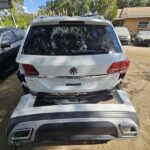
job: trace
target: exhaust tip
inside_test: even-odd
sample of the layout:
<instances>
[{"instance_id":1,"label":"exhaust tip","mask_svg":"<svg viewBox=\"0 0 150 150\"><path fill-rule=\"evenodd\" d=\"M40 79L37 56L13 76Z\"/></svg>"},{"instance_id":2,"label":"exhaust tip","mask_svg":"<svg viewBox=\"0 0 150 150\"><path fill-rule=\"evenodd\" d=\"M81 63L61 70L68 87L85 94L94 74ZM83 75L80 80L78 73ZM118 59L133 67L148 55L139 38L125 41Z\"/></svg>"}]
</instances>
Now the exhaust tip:
<instances>
[{"instance_id":1,"label":"exhaust tip","mask_svg":"<svg viewBox=\"0 0 150 150\"><path fill-rule=\"evenodd\" d=\"M119 124L119 128L121 133L123 137L128 137L126 136L130 137L134 137L138 135L138 130L136 126L134 125L127 124L123 125Z\"/></svg>"},{"instance_id":2,"label":"exhaust tip","mask_svg":"<svg viewBox=\"0 0 150 150\"><path fill-rule=\"evenodd\" d=\"M11 138L12 141L27 141L31 139L33 129L18 129L20 130L15 130L13 133L12 137Z\"/></svg>"}]
</instances>

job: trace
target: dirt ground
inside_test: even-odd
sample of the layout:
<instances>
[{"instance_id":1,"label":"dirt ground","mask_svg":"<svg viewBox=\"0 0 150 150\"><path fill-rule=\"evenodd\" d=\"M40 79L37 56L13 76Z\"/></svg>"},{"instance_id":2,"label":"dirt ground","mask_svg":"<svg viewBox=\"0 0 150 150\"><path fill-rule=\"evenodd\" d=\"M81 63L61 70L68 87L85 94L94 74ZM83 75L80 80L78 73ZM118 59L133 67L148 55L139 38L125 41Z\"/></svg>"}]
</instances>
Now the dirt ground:
<instances>
[{"instance_id":1,"label":"dirt ground","mask_svg":"<svg viewBox=\"0 0 150 150\"><path fill-rule=\"evenodd\" d=\"M142 47L124 46L124 48L131 63L129 70L123 82L123 87L127 92L131 100L135 107L141 124L139 136L135 139L121 140L118 141L116 140L106 143L108 144L90 145L86 145L82 146L80 145L72 146L38 147L33 148L31 149L34 150L88 150L143 150L150 150L150 47ZM7 141L5 134L5 130L10 116L12 112L19 100L22 94L22 91L21 86L17 79L15 72L14 74L9 77L4 81L0 83L0 150L8 150ZM26 149L30 149L32 148L24 148Z\"/></svg>"}]
</instances>

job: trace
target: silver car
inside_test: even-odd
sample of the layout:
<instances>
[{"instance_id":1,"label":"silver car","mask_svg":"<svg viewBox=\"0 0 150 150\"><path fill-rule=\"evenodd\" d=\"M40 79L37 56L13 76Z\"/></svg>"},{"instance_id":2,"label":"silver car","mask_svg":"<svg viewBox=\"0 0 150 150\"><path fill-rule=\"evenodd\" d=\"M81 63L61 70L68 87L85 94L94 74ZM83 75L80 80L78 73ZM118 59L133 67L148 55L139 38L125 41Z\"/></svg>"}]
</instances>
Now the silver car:
<instances>
[{"instance_id":1,"label":"silver car","mask_svg":"<svg viewBox=\"0 0 150 150\"><path fill-rule=\"evenodd\" d=\"M135 45L139 45L150 46L150 31L145 31L147 30L143 31L139 31L135 36L134 41L133 41Z\"/></svg>"},{"instance_id":2,"label":"silver car","mask_svg":"<svg viewBox=\"0 0 150 150\"><path fill-rule=\"evenodd\" d=\"M130 34L127 28L125 27L115 27L115 30L122 44L124 44L128 45L130 43L131 39L131 38Z\"/></svg>"}]
</instances>

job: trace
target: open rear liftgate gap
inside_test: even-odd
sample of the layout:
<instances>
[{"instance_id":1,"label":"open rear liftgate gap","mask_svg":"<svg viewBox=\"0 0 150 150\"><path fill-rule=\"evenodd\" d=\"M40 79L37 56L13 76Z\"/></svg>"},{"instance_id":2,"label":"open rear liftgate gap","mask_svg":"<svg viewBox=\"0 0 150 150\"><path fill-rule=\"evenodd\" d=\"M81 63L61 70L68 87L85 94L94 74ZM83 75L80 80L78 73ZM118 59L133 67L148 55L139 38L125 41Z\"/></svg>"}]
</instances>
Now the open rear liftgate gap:
<instances>
[{"instance_id":1,"label":"open rear liftgate gap","mask_svg":"<svg viewBox=\"0 0 150 150\"><path fill-rule=\"evenodd\" d=\"M97 143L101 143L115 139L128 138L132 138L137 136L139 131L139 122L134 108L127 95L125 91L118 90L111 93L113 97L117 100L118 104L98 104L100 103L92 104L81 103L75 104L74 103L66 104L49 105L41 106L35 106L36 101L37 97L30 94L23 96L19 102L11 117L8 125L7 130L8 141L10 145L21 145L25 144L38 145L47 145L76 144Z\"/></svg>"}]
</instances>

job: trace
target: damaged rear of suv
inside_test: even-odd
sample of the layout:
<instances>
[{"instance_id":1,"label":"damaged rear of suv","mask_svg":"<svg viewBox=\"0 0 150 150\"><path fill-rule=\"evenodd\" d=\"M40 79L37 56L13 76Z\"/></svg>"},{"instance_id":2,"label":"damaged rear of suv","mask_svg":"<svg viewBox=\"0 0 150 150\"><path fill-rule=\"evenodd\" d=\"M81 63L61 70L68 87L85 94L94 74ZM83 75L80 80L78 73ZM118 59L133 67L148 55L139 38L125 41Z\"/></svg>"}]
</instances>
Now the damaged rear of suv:
<instances>
[{"instance_id":1,"label":"damaged rear of suv","mask_svg":"<svg viewBox=\"0 0 150 150\"><path fill-rule=\"evenodd\" d=\"M22 145L26 144L35 145L43 145L48 144L52 145L73 144L102 143L107 142L111 140L118 139L133 138L137 136L139 131L139 122L135 110L133 106L129 100L127 95L125 91L118 90L111 93L106 93L102 95L98 95L89 96L85 95L79 96L68 96L50 95L52 96L40 94L36 96L29 94L22 97L18 105L14 111L12 115L9 123L7 128L7 132L9 144ZM114 99L109 103L102 103L102 102Z\"/></svg>"},{"instance_id":2,"label":"damaged rear of suv","mask_svg":"<svg viewBox=\"0 0 150 150\"><path fill-rule=\"evenodd\" d=\"M137 136L139 131L139 123L136 112L125 91L116 88L120 83L126 73L129 65L129 61L126 57L119 41L110 22L106 20L89 17L55 17L51 18L44 18L33 22L30 27L19 52L17 59L20 65L18 76L24 87L24 88L28 89L28 93L22 97L11 117L7 128L8 142L12 145L31 144L35 145L48 144L53 145L68 144L103 143L115 139L133 138Z\"/></svg>"},{"instance_id":3,"label":"damaged rear of suv","mask_svg":"<svg viewBox=\"0 0 150 150\"><path fill-rule=\"evenodd\" d=\"M53 18L47 18L43 19L33 22L29 28L29 30L20 50L17 59L17 61L20 65L18 76L24 84L24 85L30 92L35 93L43 92L46 93L80 93L97 91L110 90L116 87L124 76L127 70L129 65L129 61L124 54L121 46L115 33L112 25L110 22L103 19L99 19L88 17L55 17Z\"/></svg>"}]
</instances>

